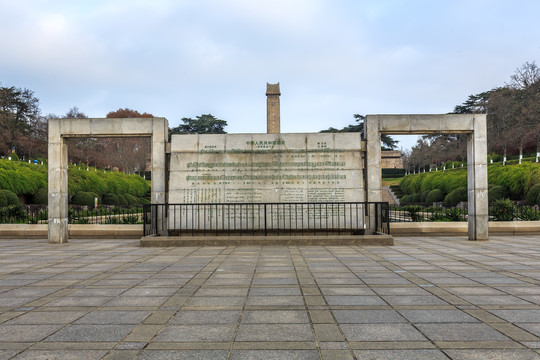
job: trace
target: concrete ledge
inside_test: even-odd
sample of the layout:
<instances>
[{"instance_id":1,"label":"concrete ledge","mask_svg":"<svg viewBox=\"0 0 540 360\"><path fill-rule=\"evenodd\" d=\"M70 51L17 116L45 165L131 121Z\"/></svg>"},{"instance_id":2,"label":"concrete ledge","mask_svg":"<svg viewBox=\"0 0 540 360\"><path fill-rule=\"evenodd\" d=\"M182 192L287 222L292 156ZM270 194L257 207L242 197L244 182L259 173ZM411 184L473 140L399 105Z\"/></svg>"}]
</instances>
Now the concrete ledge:
<instances>
[{"instance_id":1,"label":"concrete ledge","mask_svg":"<svg viewBox=\"0 0 540 360\"><path fill-rule=\"evenodd\" d=\"M142 237L143 233L143 225L104 225L73 224L68 227L70 237L75 238L125 238L138 239ZM24 239L47 238L48 234L48 228L46 224L0 224L0 239Z\"/></svg>"},{"instance_id":2,"label":"concrete ledge","mask_svg":"<svg viewBox=\"0 0 540 360\"><path fill-rule=\"evenodd\" d=\"M404 236L466 236L468 232L468 222L409 222L407 223L390 223L390 234L397 237ZM489 235L536 235L540 234L540 221L516 221L496 222L489 222Z\"/></svg>"},{"instance_id":3,"label":"concrete ledge","mask_svg":"<svg viewBox=\"0 0 540 360\"><path fill-rule=\"evenodd\" d=\"M308 245L331 246L343 245L372 246L393 246L393 237L388 235L356 235L328 236L315 235L313 236L149 236L141 238L140 243L140 247L176 247L199 246L222 246L269 245Z\"/></svg>"},{"instance_id":4,"label":"concrete ledge","mask_svg":"<svg viewBox=\"0 0 540 360\"><path fill-rule=\"evenodd\" d=\"M5 238L14 239L27 238L31 239L36 238L47 238L48 230L48 226L45 224L0 224L0 239L7 239Z\"/></svg>"}]
</instances>

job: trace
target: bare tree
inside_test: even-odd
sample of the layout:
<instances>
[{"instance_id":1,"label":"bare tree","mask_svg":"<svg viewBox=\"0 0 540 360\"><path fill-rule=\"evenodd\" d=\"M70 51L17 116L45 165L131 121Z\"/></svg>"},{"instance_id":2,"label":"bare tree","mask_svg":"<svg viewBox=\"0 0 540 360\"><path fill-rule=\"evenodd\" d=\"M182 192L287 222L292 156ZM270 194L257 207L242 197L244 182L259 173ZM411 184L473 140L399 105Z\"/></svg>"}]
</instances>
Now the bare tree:
<instances>
[{"instance_id":1,"label":"bare tree","mask_svg":"<svg viewBox=\"0 0 540 360\"><path fill-rule=\"evenodd\" d=\"M515 89L522 90L527 88L537 82L540 78L540 69L533 60L533 63L526 62L520 67L516 69L514 75L511 76L511 80L509 86Z\"/></svg>"}]
</instances>

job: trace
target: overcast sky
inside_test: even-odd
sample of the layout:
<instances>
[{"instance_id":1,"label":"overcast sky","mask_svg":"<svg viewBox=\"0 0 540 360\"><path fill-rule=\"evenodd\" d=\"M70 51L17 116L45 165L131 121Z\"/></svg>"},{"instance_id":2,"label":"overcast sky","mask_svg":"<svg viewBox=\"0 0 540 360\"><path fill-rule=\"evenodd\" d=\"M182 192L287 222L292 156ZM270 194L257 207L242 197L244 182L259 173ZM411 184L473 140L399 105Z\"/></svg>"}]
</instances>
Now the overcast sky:
<instances>
[{"instance_id":1,"label":"overcast sky","mask_svg":"<svg viewBox=\"0 0 540 360\"><path fill-rule=\"evenodd\" d=\"M64 114L74 105L91 117L104 117L109 112L125 107L167 118L171 127L179 124L181 118L210 113L228 122L228 133L266 132L266 83L281 83L281 132L316 132L329 127L341 128L354 122L353 114L414 113L448 113L470 95L504 85L520 64L540 60L540 1L534 0L273 0L15 0L0 0L0 85L32 89L39 99L42 113ZM407 149L411 144L402 141L401 145Z\"/></svg>"}]
</instances>

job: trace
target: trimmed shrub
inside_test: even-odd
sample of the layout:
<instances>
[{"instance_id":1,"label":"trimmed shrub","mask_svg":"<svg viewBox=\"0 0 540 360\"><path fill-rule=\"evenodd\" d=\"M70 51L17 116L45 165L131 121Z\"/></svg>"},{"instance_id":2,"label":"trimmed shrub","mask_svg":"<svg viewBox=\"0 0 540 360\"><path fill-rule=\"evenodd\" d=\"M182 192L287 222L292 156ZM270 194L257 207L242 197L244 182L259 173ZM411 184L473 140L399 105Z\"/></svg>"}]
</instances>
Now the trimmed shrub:
<instances>
[{"instance_id":1,"label":"trimmed shrub","mask_svg":"<svg viewBox=\"0 0 540 360\"><path fill-rule=\"evenodd\" d=\"M128 206L128 202L125 196L121 194L116 195L118 196L118 205L124 206Z\"/></svg>"},{"instance_id":2,"label":"trimmed shrub","mask_svg":"<svg viewBox=\"0 0 540 360\"><path fill-rule=\"evenodd\" d=\"M490 187L488 190L488 200L489 204L491 204L498 200L504 199L506 196L506 190L504 186L497 185Z\"/></svg>"},{"instance_id":3,"label":"trimmed shrub","mask_svg":"<svg viewBox=\"0 0 540 360\"><path fill-rule=\"evenodd\" d=\"M19 205L19 201L17 195L14 193L8 190L0 190L0 206L12 206Z\"/></svg>"},{"instance_id":4,"label":"trimmed shrub","mask_svg":"<svg viewBox=\"0 0 540 360\"><path fill-rule=\"evenodd\" d=\"M112 193L107 193L103 195L102 202L105 205L117 205L119 204L119 200L117 195Z\"/></svg>"},{"instance_id":5,"label":"trimmed shrub","mask_svg":"<svg viewBox=\"0 0 540 360\"><path fill-rule=\"evenodd\" d=\"M526 203L529 205L535 205L537 204L537 200L540 194L540 183L531 187L527 193L526 198Z\"/></svg>"},{"instance_id":6,"label":"trimmed shrub","mask_svg":"<svg viewBox=\"0 0 540 360\"><path fill-rule=\"evenodd\" d=\"M400 205L402 206L410 204L412 201L412 195L404 195L400 200Z\"/></svg>"},{"instance_id":7,"label":"trimmed shrub","mask_svg":"<svg viewBox=\"0 0 540 360\"><path fill-rule=\"evenodd\" d=\"M149 199L145 198L139 198L139 204L143 204L141 205L147 204L151 204L151 201Z\"/></svg>"},{"instance_id":8,"label":"trimmed shrub","mask_svg":"<svg viewBox=\"0 0 540 360\"><path fill-rule=\"evenodd\" d=\"M136 206L138 205L138 201L137 197L134 196L129 194L125 194L124 197L125 197L127 201L129 206Z\"/></svg>"},{"instance_id":9,"label":"trimmed shrub","mask_svg":"<svg viewBox=\"0 0 540 360\"><path fill-rule=\"evenodd\" d=\"M48 203L48 188L46 187L42 187L44 188L41 188L33 195L32 200L33 204L47 205Z\"/></svg>"},{"instance_id":10,"label":"trimmed shrub","mask_svg":"<svg viewBox=\"0 0 540 360\"><path fill-rule=\"evenodd\" d=\"M456 189L449 193L444 199L444 206L447 207L454 207L459 203L463 201L467 201L468 199L467 189L466 187L462 187L457 189Z\"/></svg>"},{"instance_id":11,"label":"trimmed shrub","mask_svg":"<svg viewBox=\"0 0 540 360\"><path fill-rule=\"evenodd\" d=\"M412 202L416 204L416 203L420 203L421 201L421 195L420 193L416 193L412 195Z\"/></svg>"},{"instance_id":12,"label":"trimmed shrub","mask_svg":"<svg viewBox=\"0 0 540 360\"><path fill-rule=\"evenodd\" d=\"M423 192L422 192L420 200L422 203L426 203L426 198L430 191L431 190L427 190Z\"/></svg>"},{"instance_id":13,"label":"trimmed shrub","mask_svg":"<svg viewBox=\"0 0 540 360\"><path fill-rule=\"evenodd\" d=\"M99 198L99 197L96 193L92 192L87 192L81 191L76 193L73 197L71 202L75 205L79 205L94 206L94 202L96 197Z\"/></svg>"},{"instance_id":14,"label":"trimmed shrub","mask_svg":"<svg viewBox=\"0 0 540 360\"><path fill-rule=\"evenodd\" d=\"M435 190L431 190L427 195L425 201L426 203L431 204L434 202L439 202L444 200L444 194L442 190L438 189L433 189Z\"/></svg>"}]
</instances>

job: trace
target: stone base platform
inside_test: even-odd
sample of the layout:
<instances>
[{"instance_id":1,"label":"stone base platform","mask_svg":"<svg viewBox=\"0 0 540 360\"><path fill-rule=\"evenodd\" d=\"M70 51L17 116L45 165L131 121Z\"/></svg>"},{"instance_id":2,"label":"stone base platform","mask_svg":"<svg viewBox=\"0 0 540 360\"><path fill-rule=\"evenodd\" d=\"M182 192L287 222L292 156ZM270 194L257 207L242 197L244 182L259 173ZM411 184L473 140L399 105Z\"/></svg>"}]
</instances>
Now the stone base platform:
<instances>
[{"instance_id":1,"label":"stone base platform","mask_svg":"<svg viewBox=\"0 0 540 360\"><path fill-rule=\"evenodd\" d=\"M254 245L265 246L280 245L284 246L293 245L303 245L332 246L346 245L353 246L394 246L393 236L384 234L382 235L340 235L286 236L149 236L140 238L140 247L177 247L200 246L243 246Z\"/></svg>"}]
</instances>

